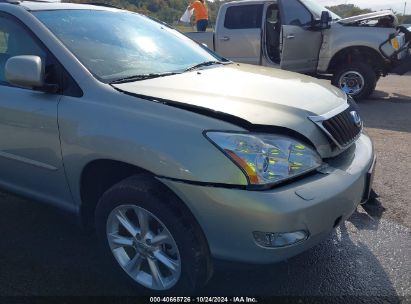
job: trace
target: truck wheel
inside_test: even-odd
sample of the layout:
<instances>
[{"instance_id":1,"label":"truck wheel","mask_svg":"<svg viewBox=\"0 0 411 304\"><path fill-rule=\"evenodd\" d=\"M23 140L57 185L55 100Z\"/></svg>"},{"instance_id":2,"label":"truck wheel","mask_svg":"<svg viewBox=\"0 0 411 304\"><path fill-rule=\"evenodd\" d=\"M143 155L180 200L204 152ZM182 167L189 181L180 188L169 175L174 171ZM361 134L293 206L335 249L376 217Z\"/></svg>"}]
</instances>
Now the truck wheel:
<instances>
[{"instance_id":1,"label":"truck wheel","mask_svg":"<svg viewBox=\"0 0 411 304\"><path fill-rule=\"evenodd\" d=\"M192 292L205 284L211 276L212 271L210 254L205 238L190 214L178 205L183 203L166 187L148 175L144 174L129 178L115 185L103 194L96 208L96 228L99 239L106 255L115 272L130 282L144 294L184 294Z\"/></svg>"},{"instance_id":2,"label":"truck wheel","mask_svg":"<svg viewBox=\"0 0 411 304\"><path fill-rule=\"evenodd\" d=\"M376 85L377 79L375 72L369 65L362 63L358 62L350 65L340 66L334 74L332 80L332 84L338 87L343 90L347 94L358 100L365 99L371 95L375 89Z\"/></svg>"}]
</instances>

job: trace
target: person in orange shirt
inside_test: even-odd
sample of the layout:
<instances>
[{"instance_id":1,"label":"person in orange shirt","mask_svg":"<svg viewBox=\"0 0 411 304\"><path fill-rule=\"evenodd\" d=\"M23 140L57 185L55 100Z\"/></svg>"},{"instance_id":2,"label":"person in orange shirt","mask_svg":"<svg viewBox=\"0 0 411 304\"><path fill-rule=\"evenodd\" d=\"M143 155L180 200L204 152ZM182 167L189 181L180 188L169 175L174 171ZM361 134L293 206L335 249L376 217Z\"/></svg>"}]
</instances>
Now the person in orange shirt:
<instances>
[{"instance_id":1,"label":"person in orange shirt","mask_svg":"<svg viewBox=\"0 0 411 304\"><path fill-rule=\"evenodd\" d=\"M208 25L208 9L205 3L205 0L196 0L190 5L188 7L189 10L194 9L195 18L197 29L197 31L202 32L206 31L206 29Z\"/></svg>"}]
</instances>

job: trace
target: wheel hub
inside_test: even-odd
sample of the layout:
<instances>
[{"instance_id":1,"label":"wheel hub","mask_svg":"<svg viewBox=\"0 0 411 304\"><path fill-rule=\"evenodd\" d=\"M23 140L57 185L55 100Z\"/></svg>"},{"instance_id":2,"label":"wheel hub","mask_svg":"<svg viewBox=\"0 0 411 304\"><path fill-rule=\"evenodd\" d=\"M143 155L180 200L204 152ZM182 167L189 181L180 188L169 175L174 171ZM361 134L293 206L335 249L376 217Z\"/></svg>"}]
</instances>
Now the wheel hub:
<instances>
[{"instance_id":1,"label":"wheel hub","mask_svg":"<svg viewBox=\"0 0 411 304\"><path fill-rule=\"evenodd\" d=\"M352 88L358 85L357 81L350 79L347 83L347 85L351 88Z\"/></svg>"},{"instance_id":2,"label":"wheel hub","mask_svg":"<svg viewBox=\"0 0 411 304\"><path fill-rule=\"evenodd\" d=\"M364 77L358 72L356 71L348 71L344 73L340 76L339 83L339 87L346 93L350 95L356 95L360 93L363 90L365 83Z\"/></svg>"},{"instance_id":3,"label":"wheel hub","mask_svg":"<svg viewBox=\"0 0 411 304\"><path fill-rule=\"evenodd\" d=\"M133 243L133 247L141 254L146 257L153 257L154 259L153 252L154 252L156 248L154 246L150 246L147 242L141 241L137 239L135 239Z\"/></svg>"}]
</instances>

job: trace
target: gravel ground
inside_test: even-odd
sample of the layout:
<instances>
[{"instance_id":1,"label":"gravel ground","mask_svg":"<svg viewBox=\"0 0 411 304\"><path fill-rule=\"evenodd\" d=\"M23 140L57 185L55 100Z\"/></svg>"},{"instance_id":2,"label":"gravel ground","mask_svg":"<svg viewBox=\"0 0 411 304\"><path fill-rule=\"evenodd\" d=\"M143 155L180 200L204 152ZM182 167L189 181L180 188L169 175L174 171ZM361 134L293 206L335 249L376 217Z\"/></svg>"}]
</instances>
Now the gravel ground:
<instances>
[{"instance_id":1,"label":"gravel ground","mask_svg":"<svg viewBox=\"0 0 411 304\"><path fill-rule=\"evenodd\" d=\"M411 296L411 247L411 230L387 220L370 217L365 211L360 208L345 224L339 227L329 239L311 250L289 260L269 267L264 266L259 269L250 269L246 271L239 269L230 269L230 271L220 271L210 283L206 291L210 294L223 294L234 295L242 294L260 296L285 296L289 295L298 296L347 296L366 297L385 296L387 303L395 303L401 301L401 297ZM372 298L370 302L378 302L378 299Z\"/></svg>"},{"instance_id":2,"label":"gravel ground","mask_svg":"<svg viewBox=\"0 0 411 304\"><path fill-rule=\"evenodd\" d=\"M378 155L378 163L375 179L374 189L378 196L372 203L362 207L326 241L310 250L290 260L270 266L245 268L236 265L230 269L218 268L214 277L201 293L208 295L244 295L267 296L273 295L320 296L333 302L339 300L334 296L356 296L360 302L379 303L411 303L411 219L410 215L411 175L411 79L411 75L403 77L391 76L381 81L372 99L359 103L368 132L374 140ZM105 266L94 237L83 233L53 209L0 191L0 203L2 210L0 217L0 303L7 303L1 296L78 296L137 295L129 285L117 280ZM339 299L341 303L347 303L346 299ZM374 298L381 295L386 298Z\"/></svg>"},{"instance_id":3,"label":"gravel ground","mask_svg":"<svg viewBox=\"0 0 411 304\"><path fill-rule=\"evenodd\" d=\"M371 100L364 101L360 103L361 114L365 122L366 129L373 140L377 151L378 163L373 188L379 197L373 206L370 206L369 210L373 215L378 216L382 214L383 218L389 219L411 228L411 154L411 75L402 77L396 76L390 76L381 80Z\"/></svg>"}]
</instances>

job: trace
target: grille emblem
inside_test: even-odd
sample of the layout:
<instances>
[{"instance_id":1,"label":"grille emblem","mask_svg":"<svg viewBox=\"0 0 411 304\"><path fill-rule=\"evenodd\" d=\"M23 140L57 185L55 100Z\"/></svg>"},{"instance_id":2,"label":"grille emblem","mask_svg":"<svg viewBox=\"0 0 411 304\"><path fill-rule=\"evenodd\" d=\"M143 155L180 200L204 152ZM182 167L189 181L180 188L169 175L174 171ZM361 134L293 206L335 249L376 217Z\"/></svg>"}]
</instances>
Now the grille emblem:
<instances>
[{"instance_id":1,"label":"grille emblem","mask_svg":"<svg viewBox=\"0 0 411 304\"><path fill-rule=\"evenodd\" d=\"M357 127L361 127L361 119L359 115L356 111L351 111L350 114L353 122Z\"/></svg>"}]
</instances>

